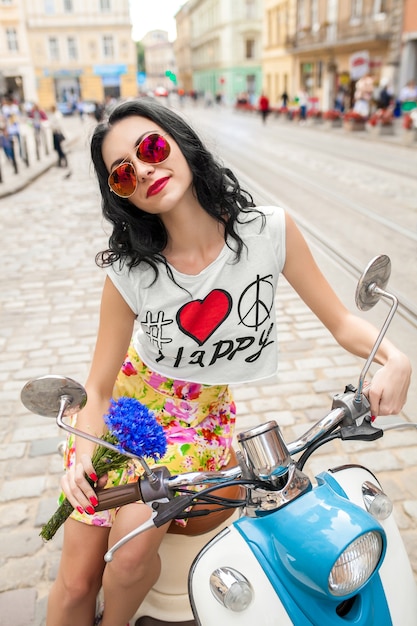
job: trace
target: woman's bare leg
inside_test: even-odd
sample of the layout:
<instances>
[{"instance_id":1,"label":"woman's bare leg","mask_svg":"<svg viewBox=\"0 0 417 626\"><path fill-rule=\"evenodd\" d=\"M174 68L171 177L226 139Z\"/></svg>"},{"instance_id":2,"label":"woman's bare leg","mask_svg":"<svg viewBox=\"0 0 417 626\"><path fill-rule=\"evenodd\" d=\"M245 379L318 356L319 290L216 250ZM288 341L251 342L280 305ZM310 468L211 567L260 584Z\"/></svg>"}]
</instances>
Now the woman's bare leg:
<instances>
[{"instance_id":1,"label":"woman's bare leg","mask_svg":"<svg viewBox=\"0 0 417 626\"><path fill-rule=\"evenodd\" d=\"M69 518L64 524L64 539L60 565L57 578L53 585L49 596L46 626L92 626L94 621L96 597L100 588L103 571L105 565L104 558L108 543L109 528L88 525Z\"/></svg>"},{"instance_id":2,"label":"woman's bare leg","mask_svg":"<svg viewBox=\"0 0 417 626\"><path fill-rule=\"evenodd\" d=\"M158 553L159 546L168 527L166 524L163 528L149 530L130 541L116 552L112 562L107 564L103 575L104 607L103 620L101 626L125 626L158 578L160 573L160 559ZM122 537L148 519L151 513L150 508L142 504L131 504L121 508L117 515L109 537L109 545L113 545Z\"/></svg>"}]
</instances>

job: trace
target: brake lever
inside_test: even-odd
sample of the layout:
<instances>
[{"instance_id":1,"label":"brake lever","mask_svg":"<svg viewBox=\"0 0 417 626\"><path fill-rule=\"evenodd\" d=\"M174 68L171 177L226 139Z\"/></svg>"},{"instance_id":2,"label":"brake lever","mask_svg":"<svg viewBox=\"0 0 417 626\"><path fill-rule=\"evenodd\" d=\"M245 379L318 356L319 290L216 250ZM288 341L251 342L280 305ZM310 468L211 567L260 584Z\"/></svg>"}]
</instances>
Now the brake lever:
<instances>
[{"instance_id":1,"label":"brake lever","mask_svg":"<svg viewBox=\"0 0 417 626\"><path fill-rule=\"evenodd\" d=\"M113 556L115 552L129 541L140 534L156 526L154 522L158 512L152 510L150 518L145 522L135 529L126 535L121 539L105 553L104 558L105 562L110 562L113 560Z\"/></svg>"}]
</instances>

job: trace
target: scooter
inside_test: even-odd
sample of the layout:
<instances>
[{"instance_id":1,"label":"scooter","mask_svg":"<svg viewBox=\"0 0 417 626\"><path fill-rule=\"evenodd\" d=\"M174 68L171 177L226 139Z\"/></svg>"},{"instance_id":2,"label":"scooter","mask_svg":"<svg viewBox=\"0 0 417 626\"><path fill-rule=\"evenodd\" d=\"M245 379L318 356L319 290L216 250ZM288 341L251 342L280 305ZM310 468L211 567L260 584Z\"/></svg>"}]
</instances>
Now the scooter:
<instances>
[{"instance_id":1,"label":"scooter","mask_svg":"<svg viewBox=\"0 0 417 626\"><path fill-rule=\"evenodd\" d=\"M150 519L123 538L105 553L105 561L110 562L119 548L135 536L180 517L192 517L230 508L232 516L210 532L197 536L167 534L161 546L162 574L131 622L137 626L234 626L253 626L417 626L417 587L405 548L392 514L392 503L371 470L361 466L349 464L325 470L316 476L314 484L303 470L308 459L319 447L335 439L373 441L383 436L386 430L405 427L416 428L417 424L401 422L378 429L373 422L366 393L365 377L398 306L397 298L385 290L391 271L390 259L382 254L371 261L360 278L356 292L356 304L361 311L369 310L383 297L391 302L391 308L359 378L358 386L347 385L343 392L334 396L330 411L295 442L286 444L276 421L271 421L238 434L237 466L217 472L197 472L173 476L162 466L151 467L140 457L145 472L138 482L98 491L99 510L142 500L150 506ZM78 430L64 421L86 404L87 398L84 388L78 382L59 376L44 376L29 381L22 390L22 403L36 414L55 417L59 427L102 445L102 441ZM215 492L230 486L240 486L243 496L225 497ZM135 456L128 450L122 450L129 457Z\"/></svg>"}]
</instances>

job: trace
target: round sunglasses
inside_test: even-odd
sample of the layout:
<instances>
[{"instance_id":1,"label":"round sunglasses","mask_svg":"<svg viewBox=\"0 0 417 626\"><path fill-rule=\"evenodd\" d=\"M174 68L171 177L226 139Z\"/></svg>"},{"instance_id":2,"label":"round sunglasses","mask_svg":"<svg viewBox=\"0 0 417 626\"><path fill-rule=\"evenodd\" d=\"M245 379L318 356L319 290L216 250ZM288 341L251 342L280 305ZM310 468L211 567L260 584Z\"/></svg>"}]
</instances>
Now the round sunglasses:
<instances>
[{"instance_id":1,"label":"round sunglasses","mask_svg":"<svg viewBox=\"0 0 417 626\"><path fill-rule=\"evenodd\" d=\"M120 197L124 198L128 198L134 194L137 188L138 182L135 168L132 162L127 158L113 169L108 178L108 183L110 190ZM152 132L144 137L137 146L136 151L136 156L141 162L149 164L159 164L164 162L168 157L171 150L170 145L164 136L156 132Z\"/></svg>"}]
</instances>

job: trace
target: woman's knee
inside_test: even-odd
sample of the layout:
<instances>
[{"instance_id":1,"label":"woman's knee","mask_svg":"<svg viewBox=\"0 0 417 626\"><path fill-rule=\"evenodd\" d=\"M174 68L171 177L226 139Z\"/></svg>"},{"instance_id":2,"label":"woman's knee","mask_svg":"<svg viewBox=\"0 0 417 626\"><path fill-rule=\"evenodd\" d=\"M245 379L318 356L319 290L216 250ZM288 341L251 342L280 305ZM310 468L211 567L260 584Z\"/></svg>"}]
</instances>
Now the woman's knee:
<instances>
[{"instance_id":1,"label":"woman's knee","mask_svg":"<svg viewBox=\"0 0 417 626\"><path fill-rule=\"evenodd\" d=\"M153 550L137 548L127 545L116 553L113 560L106 565L107 574L109 574L121 584L128 584L134 581L144 581L150 578L153 584L159 577L161 565L157 547Z\"/></svg>"},{"instance_id":2,"label":"woman's knee","mask_svg":"<svg viewBox=\"0 0 417 626\"><path fill-rule=\"evenodd\" d=\"M79 575L72 571L61 571L57 577L56 584L59 588L60 592L60 599L63 606L69 608L78 605L91 598L96 597L100 589L101 585L102 572L97 572L86 575Z\"/></svg>"}]
</instances>

